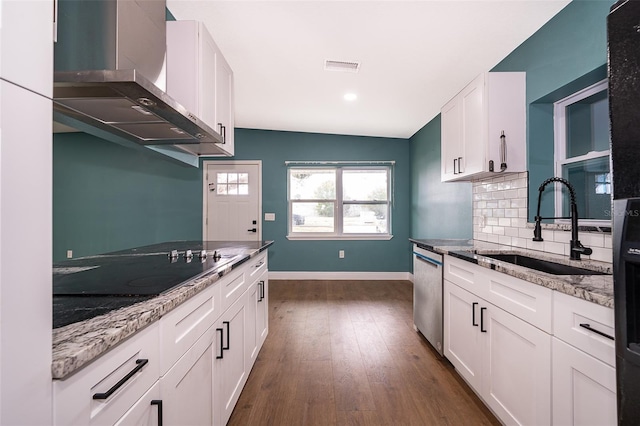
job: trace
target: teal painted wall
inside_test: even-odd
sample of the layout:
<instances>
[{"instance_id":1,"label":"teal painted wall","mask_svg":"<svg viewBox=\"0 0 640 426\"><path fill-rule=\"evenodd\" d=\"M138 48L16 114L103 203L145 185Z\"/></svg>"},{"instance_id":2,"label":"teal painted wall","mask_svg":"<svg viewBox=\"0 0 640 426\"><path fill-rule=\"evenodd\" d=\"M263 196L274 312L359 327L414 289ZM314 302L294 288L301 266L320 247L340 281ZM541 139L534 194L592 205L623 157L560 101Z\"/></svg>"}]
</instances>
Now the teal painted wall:
<instances>
[{"instance_id":1,"label":"teal painted wall","mask_svg":"<svg viewBox=\"0 0 640 426\"><path fill-rule=\"evenodd\" d=\"M580 89L606 78L606 17L613 1L573 0L570 4L492 69L492 71L525 71L527 75L527 140L529 180L529 220L533 221L540 182L554 174L553 163L553 103ZM439 182L440 170L440 116L438 115L410 138L411 162L411 235L415 238L470 238L472 234L472 198L470 184L458 184L457 188ZM549 216L553 215L553 196L548 190L543 197L542 215Z\"/></svg>"},{"instance_id":2,"label":"teal painted wall","mask_svg":"<svg viewBox=\"0 0 640 426\"><path fill-rule=\"evenodd\" d=\"M276 222L263 222L263 239L276 241L270 249L270 269L276 271L332 271L405 272L411 270L410 244L408 240L410 223L409 204L410 169L408 140L320 134L242 129L235 129L235 160L262 160L263 190L263 212L276 213ZM394 203L392 213L392 239L388 241L293 241L287 239L287 178L285 161L383 161L396 160L394 175ZM345 259L339 259L337 252L345 249Z\"/></svg>"},{"instance_id":3,"label":"teal painted wall","mask_svg":"<svg viewBox=\"0 0 640 426\"><path fill-rule=\"evenodd\" d=\"M439 115L410 138L411 186L411 228L410 233L413 238L472 238L472 188L470 183L441 183L441 116Z\"/></svg>"},{"instance_id":4,"label":"teal painted wall","mask_svg":"<svg viewBox=\"0 0 640 426\"><path fill-rule=\"evenodd\" d=\"M573 0L570 4L498 64L494 67L493 71L523 71L527 72L528 134L529 208L529 220L533 221L537 204L538 186L547 178L554 175L553 102L563 98L574 92L606 78L607 47L606 42L606 18L613 1ZM544 192L541 212L543 216L553 216L553 195L551 191Z\"/></svg>"},{"instance_id":5,"label":"teal painted wall","mask_svg":"<svg viewBox=\"0 0 640 426\"><path fill-rule=\"evenodd\" d=\"M65 260L67 250L73 250L74 257L89 255L171 240L202 239L202 209L201 170L167 161L153 154L130 149L84 133L54 134L53 160L53 260Z\"/></svg>"}]
</instances>

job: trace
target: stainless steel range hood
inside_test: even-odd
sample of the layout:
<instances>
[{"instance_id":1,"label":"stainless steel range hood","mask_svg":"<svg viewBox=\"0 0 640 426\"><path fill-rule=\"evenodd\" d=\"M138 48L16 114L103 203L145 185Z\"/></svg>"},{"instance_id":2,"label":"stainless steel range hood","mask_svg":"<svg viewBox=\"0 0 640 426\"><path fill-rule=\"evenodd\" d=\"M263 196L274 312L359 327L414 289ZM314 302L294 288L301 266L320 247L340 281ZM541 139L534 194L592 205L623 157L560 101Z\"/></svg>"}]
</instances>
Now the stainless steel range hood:
<instances>
[{"instance_id":1,"label":"stainless steel range hood","mask_svg":"<svg viewBox=\"0 0 640 426\"><path fill-rule=\"evenodd\" d=\"M174 146L194 155L229 155L217 145L224 143L222 136L166 93L166 43L165 2L160 0L60 0L58 8L58 39L55 47L54 112L100 130L142 145L163 146Z\"/></svg>"}]
</instances>

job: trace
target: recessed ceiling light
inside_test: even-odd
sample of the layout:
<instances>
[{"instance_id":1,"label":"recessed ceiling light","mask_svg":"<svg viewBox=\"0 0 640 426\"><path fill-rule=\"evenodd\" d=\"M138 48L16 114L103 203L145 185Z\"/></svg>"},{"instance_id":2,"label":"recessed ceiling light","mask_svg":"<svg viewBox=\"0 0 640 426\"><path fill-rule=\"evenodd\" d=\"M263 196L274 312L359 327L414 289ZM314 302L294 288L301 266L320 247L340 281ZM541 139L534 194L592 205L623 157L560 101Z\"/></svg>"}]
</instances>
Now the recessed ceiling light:
<instances>
[{"instance_id":1,"label":"recessed ceiling light","mask_svg":"<svg viewBox=\"0 0 640 426\"><path fill-rule=\"evenodd\" d=\"M357 95L354 93L347 93L344 95L344 99L347 101L355 101L357 99Z\"/></svg>"}]
</instances>

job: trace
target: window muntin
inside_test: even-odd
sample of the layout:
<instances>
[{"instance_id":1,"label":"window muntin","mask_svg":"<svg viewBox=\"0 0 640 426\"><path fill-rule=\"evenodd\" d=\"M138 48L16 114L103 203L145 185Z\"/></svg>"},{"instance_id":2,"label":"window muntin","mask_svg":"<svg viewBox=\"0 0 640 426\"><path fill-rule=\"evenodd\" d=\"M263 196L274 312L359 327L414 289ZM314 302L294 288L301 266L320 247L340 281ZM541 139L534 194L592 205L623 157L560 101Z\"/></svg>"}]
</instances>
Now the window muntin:
<instances>
[{"instance_id":1,"label":"window muntin","mask_svg":"<svg viewBox=\"0 0 640 426\"><path fill-rule=\"evenodd\" d=\"M555 139L556 153L555 170L556 176L561 176L570 181L576 191L576 199L581 222L590 222L601 223L609 220L611 184L609 165L609 126L607 81L605 80L572 95L554 104ZM565 188L558 188L555 195L555 216L569 217L569 198Z\"/></svg>"},{"instance_id":2,"label":"window muntin","mask_svg":"<svg viewBox=\"0 0 640 426\"><path fill-rule=\"evenodd\" d=\"M341 166L322 168L308 168L290 167L288 175L289 201L289 235L301 237L317 237L340 238L382 236L390 236L390 211L391 197L390 166L364 167Z\"/></svg>"},{"instance_id":3,"label":"window muntin","mask_svg":"<svg viewBox=\"0 0 640 426\"><path fill-rule=\"evenodd\" d=\"M226 172L220 172L216 174L217 194L222 196L243 195L249 195L249 182L248 173Z\"/></svg>"}]
</instances>

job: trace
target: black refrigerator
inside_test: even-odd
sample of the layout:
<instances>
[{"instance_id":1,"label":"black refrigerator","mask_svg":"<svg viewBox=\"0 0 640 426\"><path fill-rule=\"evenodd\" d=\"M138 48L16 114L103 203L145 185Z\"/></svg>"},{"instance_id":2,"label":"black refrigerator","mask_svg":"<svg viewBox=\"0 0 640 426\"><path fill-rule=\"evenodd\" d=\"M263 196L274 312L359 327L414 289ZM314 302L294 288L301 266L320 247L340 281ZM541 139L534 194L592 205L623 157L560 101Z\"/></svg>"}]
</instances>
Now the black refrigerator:
<instances>
[{"instance_id":1,"label":"black refrigerator","mask_svg":"<svg viewBox=\"0 0 640 426\"><path fill-rule=\"evenodd\" d=\"M611 165L613 184L613 206L612 210L616 356L618 420L619 425L640 425L640 0L620 0L613 5L607 20L610 122L611 126Z\"/></svg>"}]
</instances>

